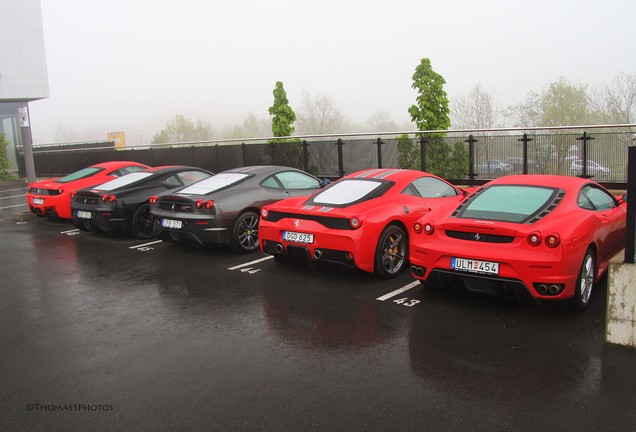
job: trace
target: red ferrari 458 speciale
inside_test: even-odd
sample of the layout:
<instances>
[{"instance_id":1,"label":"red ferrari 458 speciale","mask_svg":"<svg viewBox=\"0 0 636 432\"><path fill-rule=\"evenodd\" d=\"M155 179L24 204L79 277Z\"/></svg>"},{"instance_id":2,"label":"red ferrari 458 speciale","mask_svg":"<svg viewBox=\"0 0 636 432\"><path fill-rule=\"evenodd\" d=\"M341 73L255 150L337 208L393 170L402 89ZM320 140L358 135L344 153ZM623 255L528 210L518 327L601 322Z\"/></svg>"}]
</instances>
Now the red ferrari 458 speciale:
<instances>
[{"instance_id":1,"label":"red ferrari 458 speciale","mask_svg":"<svg viewBox=\"0 0 636 432\"><path fill-rule=\"evenodd\" d=\"M411 226L411 270L414 277L422 281L433 279L472 291L518 299L529 296L537 300L570 300L577 310L585 308L589 301L593 286L607 269L610 259L624 247L626 230L626 204L597 183L583 178L548 175L517 175L501 177L488 183L473 193L470 197L454 208L430 212Z\"/></svg>"},{"instance_id":2,"label":"red ferrari 458 speciale","mask_svg":"<svg viewBox=\"0 0 636 432\"><path fill-rule=\"evenodd\" d=\"M49 215L67 219L71 219L71 210L70 206L72 195L81 189L95 186L129 173L143 170L150 167L139 163L127 161L115 161L96 164L72 173L62 178L55 178L29 184L26 196L30 211L38 216L44 217Z\"/></svg>"},{"instance_id":3,"label":"red ferrari 458 speciale","mask_svg":"<svg viewBox=\"0 0 636 432\"><path fill-rule=\"evenodd\" d=\"M261 251L275 256L278 261L302 262L323 261L361 269L386 278L397 276L408 264L408 227L430 210L443 205L456 205L465 198L466 193L440 178L426 172L400 169L370 169L351 174L328 186L309 197L291 198L262 208L259 229Z\"/></svg>"}]
</instances>

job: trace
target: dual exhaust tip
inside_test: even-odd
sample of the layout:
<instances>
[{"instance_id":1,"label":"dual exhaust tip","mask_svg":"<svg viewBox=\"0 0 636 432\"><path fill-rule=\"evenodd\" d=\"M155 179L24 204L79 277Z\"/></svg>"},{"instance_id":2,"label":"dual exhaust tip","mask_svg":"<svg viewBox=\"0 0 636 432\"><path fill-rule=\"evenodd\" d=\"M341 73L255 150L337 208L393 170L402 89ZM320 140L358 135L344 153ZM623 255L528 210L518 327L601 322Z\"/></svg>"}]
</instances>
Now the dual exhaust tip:
<instances>
[{"instance_id":1,"label":"dual exhaust tip","mask_svg":"<svg viewBox=\"0 0 636 432\"><path fill-rule=\"evenodd\" d=\"M318 260L323 257L323 253L321 250L317 249L316 249L313 254L313 257L317 260ZM280 244L277 244L275 248L277 253L281 253L281 254L285 252L283 245L279 243Z\"/></svg>"},{"instance_id":2,"label":"dual exhaust tip","mask_svg":"<svg viewBox=\"0 0 636 432\"><path fill-rule=\"evenodd\" d=\"M426 271L426 269L425 268L413 265L412 267L411 265L411 270L414 275L419 277L423 277Z\"/></svg>"},{"instance_id":3,"label":"dual exhaust tip","mask_svg":"<svg viewBox=\"0 0 636 432\"><path fill-rule=\"evenodd\" d=\"M539 284L537 287L537 292L542 295L555 295L559 294L562 290L562 287L556 284Z\"/></svg>"}]
</instances>

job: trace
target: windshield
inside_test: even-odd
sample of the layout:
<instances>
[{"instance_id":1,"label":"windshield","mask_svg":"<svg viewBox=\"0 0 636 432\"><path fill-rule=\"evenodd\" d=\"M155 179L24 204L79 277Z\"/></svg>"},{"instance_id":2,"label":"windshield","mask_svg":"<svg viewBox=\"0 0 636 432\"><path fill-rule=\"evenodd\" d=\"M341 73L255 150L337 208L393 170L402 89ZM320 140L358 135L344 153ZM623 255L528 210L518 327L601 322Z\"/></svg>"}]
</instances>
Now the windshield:
<instances>
[{"instance_id":1,"label":"windshield","mask_svg":"<svg viewBox=\"0 0 636 432\"><path fill-rule=\"evenodd\" d=\"M557 189L537 186L504 185L490 187L477 194L458 214L457 217L522 223L533 216L549 204L557 192Z\"/></svg>"},{"instance_id":2,"label":"windshield","mask_svg":"<svg viewBox=\"0 0 636 432\"><path fill-rule=\"evenodd\" d=\"M249 177L249 174L237 173L220 173L193 184L179 191L178 194L199 195L205 195L233 185Z\"/></svg>"},{"instance_id":3,"label":"windshield","mask_svg":"<svg viewBox=\"0 0 636 432\"><path fill-rule=\"evenodd\" d=\"M94 175L99 172L104 170L104 168L92 167L88 167L72 173L68 175L57 180L58 183L66 183L80 179L86 178Z\"/></svg>"},{"instance_id":4,"label":"windshield","mask_svg":"<svg viewBox=\"0 0 636 432\"><path fill-rule=\"evenodd\" d=\"M117 189L131 184L152 176L154 174L147 172L137 172L128 174L95 187L94 189L98 190L109 191Z\"/></svg>"},{"instance_id":5,"label":"windshield","mask_svg":"<svg viewBox=\"0 0 636 432\"><path fill-rule=\"evenodd\" d=\"M313 197L313 203L319 205L340 206L354 203L363 200L375 191L386 183L382 181L350 179L352 180L342 180L320 193Z\"/></svg>"}]
</instances>

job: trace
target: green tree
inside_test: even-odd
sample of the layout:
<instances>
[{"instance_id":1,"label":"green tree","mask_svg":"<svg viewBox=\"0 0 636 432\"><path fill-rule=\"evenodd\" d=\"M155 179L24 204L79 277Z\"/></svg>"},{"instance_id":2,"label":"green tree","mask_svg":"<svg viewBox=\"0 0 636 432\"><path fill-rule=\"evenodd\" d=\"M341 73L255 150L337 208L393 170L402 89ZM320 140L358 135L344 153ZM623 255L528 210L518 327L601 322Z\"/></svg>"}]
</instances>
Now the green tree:
<instances>
[{"instance_id":1,"label":"green tree","mask_svg":"<svg viewBox=\"0 0 636 432\"><path fill-rule=\"evenodd\" d=\"M14 174L9 171L10 167L8 158L7 153L7 149L8 143L5 138L4 134L0 133L0 180L3 181L11 180L15 178Z\"/></svg>"},{"instance_id":2,"label":"green tree","mask_svg":"<svg viewBox=\"0 0 636 432\"><path fill-rule=\"evenodd\" d=\"M276 163L297 167L303 167L303 154L301 141L297 138L290 138L295 131L294 123L297 117L292 108L290 107L286 92L281 81L277 81L273 91L274 101L272 106L267 110L272 117L272 136L282 138L270 140L270 144L275 146L276 158Z\"/></svg>"},{"instance_id":3,"label":"green tree","mask_svg":"<svg viewBox=\"0 0 636 432\"><path fill-rule=\"evenodd\" d=\"M448 97L443 87L446 82L443 77L433 70L429 59L423 58L414 72L412 88L417 90L416 104L412 105L408 111L412 120L420 131L440 131L447 130L450 126L450 114ZM452 147L445 141L445 133L441 132L423 134L427 141L425 154L427 171L443 177L456 179L465 177L465 170L459 171L458 167L464 165L462 158L467 155L460 151L454 152ZM409 152L414 151L403 145L402 150ZM405 154L405 159L410 159Z\"/></svg>"},{"instance_id":4,"label":"green tree","mask_svg":"<svg viewBox=\"0 0 636 432\"><path fill-rule=\"evenodd\" d=\"M167 143L173 143L197 141L203 141L212 139L213 135L213 131L209 122L205 122L198 118L196 123L183 115L178 114L166 124L166 127L154 135L152 140L152 144Z\"/></svg>"},{"instance_id":5,"label":"green tree","mask_svg":"<svg viewBox=\"0 0 636 432\"><path fill-rule=\"evenodd\" d=\"M414 144L412 139L405 134L404 134L397 137L397 149L398 153L397 158L397 163L400 168L419 170L420 168L420 151L418 146Z\"/></svg>"}]
</instances>

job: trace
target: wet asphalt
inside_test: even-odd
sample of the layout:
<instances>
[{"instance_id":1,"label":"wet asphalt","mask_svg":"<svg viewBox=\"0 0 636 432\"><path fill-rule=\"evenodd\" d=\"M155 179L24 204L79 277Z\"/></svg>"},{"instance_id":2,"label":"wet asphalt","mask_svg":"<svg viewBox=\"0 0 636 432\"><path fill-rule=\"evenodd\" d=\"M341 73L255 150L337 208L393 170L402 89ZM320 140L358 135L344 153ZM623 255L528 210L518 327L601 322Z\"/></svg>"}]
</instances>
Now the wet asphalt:
<instances>
[{"instance_id":1,"label":"wet asphalt","mask_svg":"<svg viewBox=\"0 0 636 432\"><path fill-rule=\"evenodd\" d=\"M0 431L464 431L632 431L636 422L636 351L604 343L606 278L597 286L588 310L580 314L555 304L512 304L503 300L417 285L391 297L387 295L414 282L408 273L391 280L380 280L366 273L325 268L301 270L275 262L261 254L237 255L224 248L202 249L76 231L69 222L44 219L14 222L11 215L24 209L19 183L0 186Z\"/></svg>"}]
</instances>

